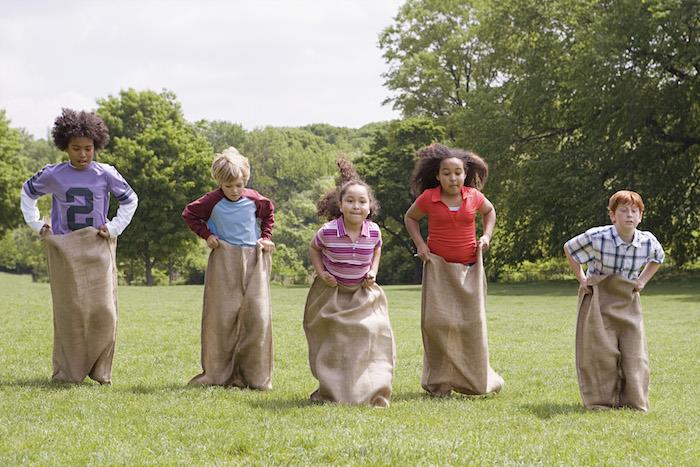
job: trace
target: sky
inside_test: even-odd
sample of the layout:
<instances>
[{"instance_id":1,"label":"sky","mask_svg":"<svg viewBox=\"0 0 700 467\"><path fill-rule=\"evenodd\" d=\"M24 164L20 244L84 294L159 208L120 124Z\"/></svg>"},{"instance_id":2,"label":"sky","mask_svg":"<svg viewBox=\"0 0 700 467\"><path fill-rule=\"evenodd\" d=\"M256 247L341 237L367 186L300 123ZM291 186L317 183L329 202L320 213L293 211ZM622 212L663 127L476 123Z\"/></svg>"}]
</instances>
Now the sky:
<instances>
[{"instance_id":1,"label":"sky","mask_svg":"<svg viewBox=\"0 0 700 467\"><path fill-rule=\"evenodd\" d=\"M242 124L247 130L265 126L300 126L312 123L327 123L338 126L359 127L370 122L399 118L399 113L381 102L390 96L381 75L388 70L377 43L380 32L392 22L404 0L198 0L185 1L127 0L56 1L44 0L0 0L0 105L14 128L23 128L37 138L44 138L63 107L90 110L97 108L96 99L117 95L121 89L173 91L181 104L186 119L193 122L200 119L219 120Z\"/></svg>"}]
</instances>

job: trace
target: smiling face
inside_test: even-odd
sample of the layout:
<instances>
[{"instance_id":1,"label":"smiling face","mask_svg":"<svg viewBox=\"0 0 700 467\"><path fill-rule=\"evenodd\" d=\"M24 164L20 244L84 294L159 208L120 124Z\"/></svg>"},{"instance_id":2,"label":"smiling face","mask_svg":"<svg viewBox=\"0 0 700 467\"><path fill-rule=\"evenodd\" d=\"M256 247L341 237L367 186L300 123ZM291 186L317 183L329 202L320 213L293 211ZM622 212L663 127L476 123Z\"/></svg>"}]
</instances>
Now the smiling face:
<instances>
[{"instance_id":1,"label":"smiling face","mask_svg":"<svg viewBox=\"0 0 700 467\"><path fill-rule=\"evenodd\" d=\"M89 166L94 157L94 146L92 138L82 137L71 137L69 141L68 146L66 149L71 165L78 170L83 170Z\"/></svg>"},{"instance_id":2,"label":"smiling face","mask_svg":"<svg viewBox=\"0 0 700 467\"><path fill-rule=\"evenodd\" d=\"M623 204L618 204L615 209L609 213L611 220L615 226L619 234L626 236L631 235L642 220L642 213L637 205L629 203L625 203Z\"/></svg>"},{"instance_id":3,"label":"smiling face","mask_svg":"<svg viewBox=\"0 0 700 467\"><path fill-rule=\"evenodd\" d=\"M437 177L443 192L450 195L455 195L460 193L466 177L466 172L462 160L455 157L451 157L441 161Z\"/></svg>"},{"instance_id":4,"label":"smiling face","mask_svg":"<svg viewBox=\"0 0 700 467\"><path fill-rule=\"evenodd\" d=\"M238 177L227 181L221 184L222 191L228 200L232 201L237 201L241 198L243 191L245 187L246 180L242 177Z\"/></svg>"},{"instance_id":5,"label":"smiling face","mask_svg":"<svg viewBox=\"0 0 700 467\"><path fill-rule=\"evenodd\" d=\"M368 192L365 186L354 184L348 186L342 195L341 199L340 208L346 225L353 226L360 226L370 213L370 200Z\"/></svg>"}]
</instances>

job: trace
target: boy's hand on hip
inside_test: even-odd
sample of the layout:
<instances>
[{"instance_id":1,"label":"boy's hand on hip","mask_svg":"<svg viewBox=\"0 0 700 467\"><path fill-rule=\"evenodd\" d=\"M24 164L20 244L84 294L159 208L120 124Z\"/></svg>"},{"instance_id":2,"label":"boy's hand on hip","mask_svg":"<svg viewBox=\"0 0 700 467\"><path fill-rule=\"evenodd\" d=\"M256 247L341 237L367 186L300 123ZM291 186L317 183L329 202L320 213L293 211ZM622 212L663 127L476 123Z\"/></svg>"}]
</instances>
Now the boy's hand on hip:
<instances>
[{"instance_id":1,"label":"boy's hand on hip","mask_svg":"<svg viewBox=\"0 0 700 467\"><path fill-rule=\"evenodd\" d=\"M212 234L208 237L206 241L207 245L210 249L215 249L220 246L219 245L219 241L217 236Z\"/></svg>"},{"instance_id":2,"label":"boy's hand on hip","mask_svg":"<svg viewBox=\"0 0 700 467\"><path fill-rule=\"evenodd\" d=\"M579 281L580 289L581 290L585 293L583 294L592 294L592 290L588 283L587 279L584 278L582 281Z\"/></svg>"},{"instance_id":3,"label":"boy's hand on hip","mask_svg":"<svg viewBox=\"0 0 700 467\"><path fill-rule=\"evenodd\" d=\"M106 239L110 238L110 234L108 229L107 228L106 224L104 224L98 228L98 235Z\"/></svg>"},{"instance_id":4,"label":"boy's hand on hip","mask_svg":"<svg viewBox=\"0 0 700 467\"><path fill-rule=\"evenodd\" d=\"M272 252L275 248L275 244L269 239L261 239L257 242L261 245L263 251Z\"/></svg>"},{"instance_id":5,"label":"boy's hand on hip","mask_svg":"<svg viewBox=\"0 0 700 467\"><path fill-rule=\"evenodd\" d=\"M640 292L644 289L645 285L646 284L642 282L638 280L637 279L636 284L633 290L635 292Z\"/></svg>"},{"instance_id":6,"label":"boy's hand on hip","mask_svg":"<svg viewBox=\"0 0 700 467\"><path fill-rule=\"evenodd\" d=\"M368 288L375 284L376 280L376 276L373 272L368 272L365 277L363 281L363 287Z\"/></svg>"}]
</instances>

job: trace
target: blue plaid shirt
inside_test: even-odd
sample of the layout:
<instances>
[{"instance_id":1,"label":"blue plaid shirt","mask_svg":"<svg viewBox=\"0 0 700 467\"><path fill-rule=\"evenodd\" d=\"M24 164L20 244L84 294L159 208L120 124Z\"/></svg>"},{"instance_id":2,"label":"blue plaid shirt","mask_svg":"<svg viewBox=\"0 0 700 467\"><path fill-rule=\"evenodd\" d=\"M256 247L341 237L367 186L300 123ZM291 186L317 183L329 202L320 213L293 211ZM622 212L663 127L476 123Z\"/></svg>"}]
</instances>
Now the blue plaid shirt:
<instances>
[{"instance_id":1,"label":"blue plaid shirt","mask_svg":"<svg viewBox=\"0 0 700 467\"><path fill-rule=\"evenodd\" d=\"M565 243L564 248L578 264L587 264L587 276L606 274L617 274L632 280L637 279L643 266L650 262L663 263L665 255L662 247L653 234L647 231L635 230L634 236L631 243L624 242L613 225L592 228Z\"/></svg>"}]
</instances>

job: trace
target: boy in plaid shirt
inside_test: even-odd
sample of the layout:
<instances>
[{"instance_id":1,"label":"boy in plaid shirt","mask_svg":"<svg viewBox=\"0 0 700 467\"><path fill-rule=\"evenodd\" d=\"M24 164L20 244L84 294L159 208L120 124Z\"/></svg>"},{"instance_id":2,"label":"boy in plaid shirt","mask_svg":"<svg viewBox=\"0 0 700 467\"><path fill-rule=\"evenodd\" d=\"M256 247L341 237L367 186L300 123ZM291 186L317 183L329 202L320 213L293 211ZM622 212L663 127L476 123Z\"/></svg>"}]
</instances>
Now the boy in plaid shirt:
<instances>
[{"instance_id":1,"label":"boy in plaid shirt","mask_svg":"<svg viewBox=\"0 0 700 467\"><path fill-rule=\"evenodd\" d=\"M636 228L642 220L644 205L640 195L632 191L622 190L615 193L609 200L608 213L613 225L592 228L566 242L564 249L568 262L580 285L584 290L588 291L588 278L594 275L606 274L617 274L636 282L636 291L641 291L657 271L664 259L664 252L659 242L651 232L637 230ZM587 274L583 272L582 264L587 264ZM640 273L642 266L644 270Z\"/></svg>"},{"instance_id":2,"label":"boy in plaid shirt","mask_svg":"<svg viewBox=\"0 0 700 467\"><path fill-rule=\"evenodd\" d=\"M649 367L639 293L654 275L664 260L664 250L653 234L636 229L643 217L644 205L640 195L632 191L623 190L617 192L609 199L608 210L612 225L592 228L565 243L564 250L569 264L580 285L576 337L576 361L579 384L584 404L588 409L602 409L628 407L644 411L648 410ZM583 264L587 264L587 272L583 272Z\"/></svg>"}]
</instances>

